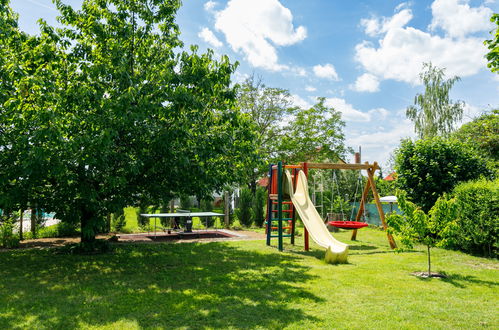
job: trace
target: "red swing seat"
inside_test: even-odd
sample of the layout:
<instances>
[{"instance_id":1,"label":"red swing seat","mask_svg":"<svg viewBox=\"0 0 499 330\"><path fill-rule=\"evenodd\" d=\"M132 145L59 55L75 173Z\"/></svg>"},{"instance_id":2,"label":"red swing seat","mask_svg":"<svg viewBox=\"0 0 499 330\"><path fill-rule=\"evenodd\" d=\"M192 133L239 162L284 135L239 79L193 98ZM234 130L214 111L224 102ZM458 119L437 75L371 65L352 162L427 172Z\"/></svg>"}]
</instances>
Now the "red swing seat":
<instances>
[{"instance_id":1,"label":"red swing seat","mask_svg":"<svg viewBox=\"0 0 499 330\"><path fill-rule=\"evenodd\" d=\"M368 225L368 224L364 222L352 221L329 221L328 224L337 228L346 229L358 229L369 226Z\"/></svg>"}]
</instances>

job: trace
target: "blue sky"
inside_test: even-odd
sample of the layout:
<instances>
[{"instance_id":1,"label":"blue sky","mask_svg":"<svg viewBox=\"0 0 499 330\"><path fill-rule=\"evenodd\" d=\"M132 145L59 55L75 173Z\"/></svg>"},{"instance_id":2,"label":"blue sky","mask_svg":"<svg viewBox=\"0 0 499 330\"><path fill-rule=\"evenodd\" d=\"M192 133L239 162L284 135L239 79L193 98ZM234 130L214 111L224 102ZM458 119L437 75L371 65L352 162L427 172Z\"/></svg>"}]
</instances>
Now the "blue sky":
<instances>
[{"instance_id":1,"label":"blue sky","mask_svg":"<svg viewBox=\"0 0 499 330\"><path fill-rule=\"evenodd\" d=\"M432 61L435 65L445 68L448 75L458 75L462 79L452 88L451 99L466 101L465 122L484 111L499 107L499 75L493 74L486 68L484 40L490 38L490 31L494 28L489 21L492 12L499 12L498 0L426 0L412 1L376 0L354 1L328 0L185 0L177 18L185 45L198 44L201 50L212 48L218 54L225 54L240 64L234 79L240 81L252 74L259 75L267 86L284 88L290 91L296 104L305 107L312 105L319 96L326 97L326 103L340 111L346 123L345 131L347 144L355 149L361 144L363 153L363 161L377 161L386 166L391 153L402 137L414 137L413 124L405 119L405 108L412 104L415 94L423 90L417 78L423 62ZM11 6L20 14L20 27L29 33L37 33L36 20L41 17L54 25L57 13L53 4L47 0L12 0ZM77 8L82 0L65 0Z\"/></svg>"}]
</instances>

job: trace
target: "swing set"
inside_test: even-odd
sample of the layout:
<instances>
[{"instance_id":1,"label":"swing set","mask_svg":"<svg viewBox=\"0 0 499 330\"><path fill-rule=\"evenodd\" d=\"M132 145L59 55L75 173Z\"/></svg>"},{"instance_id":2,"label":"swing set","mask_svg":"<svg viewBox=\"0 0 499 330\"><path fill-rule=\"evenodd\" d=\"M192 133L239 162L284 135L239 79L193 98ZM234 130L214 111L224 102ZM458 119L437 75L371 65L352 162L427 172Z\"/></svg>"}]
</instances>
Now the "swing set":
<instances>
[{"instance_id":1,"label":"swing set","mask_svg":"<svg viewBox=\"0 0 499 330\"><path fill-rule=\"evenodd\" d=\"M344 210L341 207L342 221L329 221L328 224L338 228L353 230L350 240L356 240L358 230L369 225L365 222L360 221L365 210L365 205L370 191L372 192L377 209L384 230L387 231L387 226L379 195L377 191L374 177L374 173L379 167L376 161L370 165L368 162L351 164L343 163L309 163L305 162L298 165L282 165L282 169L289 169L293 171L293 177L296 177L300 169L308 178L308 169L315 169L344 170L353 170L366 171L367 177L360 200L359 207L355 218L353 218L353 210L348 220L345 220ZM279 237L279 249L282 250L282 237L291 237L291 244L294 244L295 220L296 217L292 203L284 200L280 187L281 179L281 173L278 169L277 165L271 165L269 173L270 177L268 191L267 226L267 245L270 245L270 239L273 237ZM306 227L304 230L305 250L309 251L309 234ZM389 244L392 249L396 248L396 244L391 234L387 232L387 236ZM333 190L336 184L336 191L339 196L339 189L336 174L333 172ZM359 177L357 182L355 196L357 196L359 186L362 180L361 173L359 173ZM288 229L289 234L283 235L283 229ZM277 231L277 234L272 235L272 231ZM330 198L333 200L333 191ZM286 217L281 216L286 212ZM282 226L284 221L287 226ZM277 211L279 216L275 217ZM321 201L323 205L323 195Z\"/></svg>"}]
</instances>

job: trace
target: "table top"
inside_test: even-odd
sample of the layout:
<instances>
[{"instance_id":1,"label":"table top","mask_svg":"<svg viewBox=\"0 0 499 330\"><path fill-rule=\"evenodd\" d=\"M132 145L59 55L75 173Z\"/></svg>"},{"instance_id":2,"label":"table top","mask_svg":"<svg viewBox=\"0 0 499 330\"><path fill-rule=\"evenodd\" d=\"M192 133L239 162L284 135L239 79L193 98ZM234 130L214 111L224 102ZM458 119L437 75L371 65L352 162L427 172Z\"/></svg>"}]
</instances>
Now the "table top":
<instances>
[{"instance_id":1,"label":"table top","mask_svg":"<svg viewBox=\"0 0 499 330\"><path fill-rule=\"evenodd\" d=\"M224 216L224 214L212 212L190 212L188 213L167 213L147 214L140 214L140 216L153 218L152 217L164 218L175 217L198 217L219 216Z\"/></svg>"}]
</instances>

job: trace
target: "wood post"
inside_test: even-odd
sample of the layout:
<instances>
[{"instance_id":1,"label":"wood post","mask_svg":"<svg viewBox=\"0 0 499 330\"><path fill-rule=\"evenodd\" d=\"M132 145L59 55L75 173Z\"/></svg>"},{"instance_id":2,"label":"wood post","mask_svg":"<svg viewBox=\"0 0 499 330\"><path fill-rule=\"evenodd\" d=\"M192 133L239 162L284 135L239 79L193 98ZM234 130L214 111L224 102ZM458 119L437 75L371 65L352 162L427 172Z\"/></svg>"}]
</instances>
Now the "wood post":
<instances>
[{"instance_id":1,"label":"wood post","mask_svg":"<svg viewBox=\"0 0 499 330\"><path fill-rule=\"evenodd\" d=\"M364 213L365 203L367 199L369 191L371 186L370 181L367 181L362 194L359 204L359 208L356 216L356 220L354 221L360 221L363 211ZM354 229L352 233L351 240L356 240L357 233L358 229Z\"/></svg>"},{"instance_id":2,"label":"wood post","mask_svg":"<svg viewBox=\"0 0 499 330\"><path fill-rule=\"evenodd\" d=\"M382 224L384 229L387 233L388 240L391 248L395 249L397 246L391 234L387 231L387 226L384 213L375 184L374 177L374 170L377 166L377 162L374 162L374 169L367 169L368 179L370 183L374 198Z\"/></svg>"}]
</instances>

